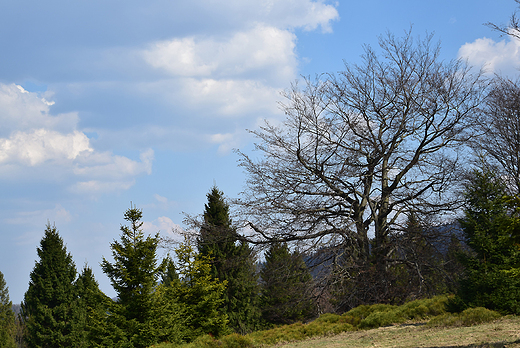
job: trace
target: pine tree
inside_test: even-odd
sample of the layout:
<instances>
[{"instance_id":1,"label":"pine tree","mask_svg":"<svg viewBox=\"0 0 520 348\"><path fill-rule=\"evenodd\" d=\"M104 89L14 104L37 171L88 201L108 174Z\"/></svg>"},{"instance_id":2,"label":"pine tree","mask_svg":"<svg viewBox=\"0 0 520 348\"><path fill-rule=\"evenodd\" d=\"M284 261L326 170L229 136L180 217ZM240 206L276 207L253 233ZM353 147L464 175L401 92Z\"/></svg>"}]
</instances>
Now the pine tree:
<instances>
[{"instance_id":1,"label":"pine tree","mask_svg":"<svg viewBox=\"0 0 520 348\"><path fill-rule=\"evenodd\" d=\"M16 346L14 337L15 331L15 315L12 309L12 303L9 298L8 288L5 281L4 276L2 272L0 272L0 347L11 348L15 348Z\"/></svg>"},{"instance_id":2,"label":"pine tree","mask_svg":"<svg viewBox=\"0 0 520 348\"><path fill-rule=\"evenodd\" d=\"M260 274L262 285L262 292L261 301L262 315L265 321L272 324L288 324L308 319L315 314L315 304L311 297L312 283L312 277L303 259L302 255L297 252L291 253L286 243L272 243L265 256L266 260Z\"/></svg>"},{"instance_id":3,"label":"pine tree","mask_svg":"<svg viewBox=\"0 0 520 348\"><path fill-rule=\"evenodd\" d=\"M158 264L156 251L160 240L158 235L145 237L142 228L142 211L134 207L127 210L124 214L124 219L129 222L130 226L121 226L121 241L114 241L111 246L114 263L110 263L104 257L101 265L103 270L109 278L118 296L116 310L113 314L114 318L119 317L121 328L130 342L136 347L146 347L156 342L150 324L153 318L153 292L159 277L164 271L165 263Z\"/></svg>"},{"instance_id":4,"label":"pine tree","mask_svg":"<svg viewBox=\"0 0 520 348\"><path fill-rule=\"evenodd\" d=\"M35 266L30 275L29 287L25 295L22 305L22 316L26 326L26 333L25 340L29 347L72 347L77 345L80 338L81 309L78 303L74 282L76 277L76 269L71 254L67 252L66 248L55 226L48 224L37 252L40 260L36 262Z\"/></svg>"},{"instance_id":5,"label":"pine tree","mask_svg":"<svg viewBox=\"0 0 520 348\"><path fill-rule=\"evenodd\" d=\"M211 274L221 281L227 281L227 286L224 298L223 310L227 313L229 320L229 326L236 332L244 334L259 328L261 315L258 305L259 290L253 252L251 248L245 243L240 241L236 229L233 225L229 215L229 205L225 202L223 194L216 186L207 194L208 202L205 206L204 218L199 237L197 241L199 253L203 256L209 256L213 259Z\"/></svg>"},{"instance_id":6,"label":"pine tree","mask_svg":"<svg viewBox=\"0 0 520 348\"><path fill-rule=\"evenodd\" d=\"M519 198L506 196L506 186L492 171L475 172L471 182L466 189L466 198L465 217L460 220L471 252L461 254L461 262L465 269L456 303L460 310L468 306L480 306L506 313L520 314L520 251L518 240L520 235Z\"/></svg>"}]
</instances>

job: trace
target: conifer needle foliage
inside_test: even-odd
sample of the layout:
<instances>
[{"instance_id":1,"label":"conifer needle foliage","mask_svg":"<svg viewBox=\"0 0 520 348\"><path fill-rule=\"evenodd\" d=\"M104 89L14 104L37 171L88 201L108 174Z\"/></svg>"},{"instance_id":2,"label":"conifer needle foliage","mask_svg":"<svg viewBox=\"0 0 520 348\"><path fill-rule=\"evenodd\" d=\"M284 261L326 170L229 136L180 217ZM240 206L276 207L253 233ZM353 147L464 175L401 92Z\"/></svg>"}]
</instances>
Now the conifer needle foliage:
<instances>
[{"instance_id":1,"label":"conifer needle foliage","mask_svg":"<svg viewBox=\"0 0 520 348\"><path fill-rule=\"evenodd\" d=\"M77 295L74 283L77 273L71 254L67 252L65 245L55 226L47 225L44 235L37 250L39 259L30 275L29 287L25 295L22 305L22 317L26 326L25 341L29 347L73 347L77 345L81 335L80 319L82 315L81 309L78 305Z\"/></svg>"}]
</instances>

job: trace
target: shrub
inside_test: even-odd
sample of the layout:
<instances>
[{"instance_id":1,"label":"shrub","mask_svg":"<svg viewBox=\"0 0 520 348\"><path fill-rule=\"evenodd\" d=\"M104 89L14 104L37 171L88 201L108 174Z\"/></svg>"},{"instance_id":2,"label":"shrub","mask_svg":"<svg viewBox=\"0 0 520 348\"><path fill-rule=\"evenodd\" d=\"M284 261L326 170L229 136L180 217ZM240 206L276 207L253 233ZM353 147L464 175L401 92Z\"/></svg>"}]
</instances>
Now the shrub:
<instances>
[{"instance_id":1,"label":"shrub","mask_svg":"<svg viewBox=\"0 0 520 348\"><path fill-rule=\"evenodd\" d=\"M446 313L433 318L428 322L428 326L470 326L492 321L497 319L502 316L500 313L481 307L477 307L475 308L469 308L460 313Z\"/></svg>"},{"instance_id":2,"label":"shrub","mask_svg":"<svg viewBox=\"0 0 520 348\"><path fill-rule=\"evenodd\" d=\"M438 315L444 313L448 298L447 296L437 296L431 299L416 300L407 303L401 306L397 306L378 304L369 306L363 305L355 308L345 314L344 313L345 321L362 329L376 328L382 326L389 326L387 325L402 323L408 320L419 320Z\"/></svg>"}]
</instances>

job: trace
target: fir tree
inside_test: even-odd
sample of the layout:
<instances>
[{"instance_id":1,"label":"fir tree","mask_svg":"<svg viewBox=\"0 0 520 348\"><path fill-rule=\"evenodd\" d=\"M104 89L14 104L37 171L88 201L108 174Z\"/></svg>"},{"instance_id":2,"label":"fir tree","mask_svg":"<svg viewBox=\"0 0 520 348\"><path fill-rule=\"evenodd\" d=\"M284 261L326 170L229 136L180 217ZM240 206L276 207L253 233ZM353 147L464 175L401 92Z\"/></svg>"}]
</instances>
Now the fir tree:
<instances>
[{"instance_id":1,"label":"fir tree","mask_svg":"<svg viewBox=\"0 0 520 348\"><path fill-rule=\"evenodd\" d=\"M8 288L4 279L4 276L2 272L0 272L0 347L11 348L15 348L16 346L14 337L15 331L15 315L12 309L12 303L9 298Z\"/></svg>"},{"instance_id":2,"label":"fir tree","mask_svg":"<svg viewBox=\"0 0 520 348\"><path fill-rule=\"evenodd\" d=\"M174 263L170 256L168 255L165 260L165 270L161 276L161 284L167 287L171 286L175 283L179 281L179 277Z\"/></svg>"},{"instance_id":3,"label":"fir tree","mask_svg":"<svg viewBox=\"0 0 520 348\"><path fill-rule=\"evenodd\" d=\"M145 237L142 228L142 211L134 207L124 212L124 219L129 222L130 226L121 226L121 241L114 241L111 246L114 263L110 263L104 257L101 265L103 270L109 278L118 296L117 302L118 306L114 309L113 318L119 318L121 328L130 342L136 347L146 347L156 342L150 324L153 318L153 292L158 279L164 270L165 264L158 265L156 252L159 241L159 235Z\"/></svg>"},{"instance_id":4,"label":"fir tree","mask_svg":"<svg viewBox=\"0 0 520 348\"><path fill-rule=\"evenodd\" d=\"M495 174L489 171L475 172L472 180L466 189L466 199L465 216L460 221L465 233L467 242L472 251L461 254L461 262L465 268L464 274L455 304L462 310L467 306L480 306L506 313L520 314L520 251L518 240L520 235L519 198L506 196L506 186Z\"/></svg>"},{"instance_id":5,"label":"fir tree","mask_svg":"<svg viewBox=\"0 0 520 348\"><path fill-rule=\"evenodd\" d=\"M40 260L36 262L35 266L30 275L29 287L25 295L22 305L22 316L26 326L26 333L25 340L29 347L70 347L77 346L80 337L81 309L78 303L74 282L76 277L76 270L71 254L67 252L66 248L55 226L48 224L37 252Z\"/></svg>"},{"instance_id":6,"label":"fir tree","mask_svg":"<svg viewBox=\"0 0 520 348\"><path fill-rule=\"evenodd\" d=\"M226 286L227 282L216 279L211 273L211 257L197 254L189 244L185 242L178 247L175 251L178 261L179 281L172 283L170 296L172 300L177 301L183 306L186 314L186 319L187 333L186 340L190 341L203 334L210 334L217 337L228 333L228 315L221 310L224 300Z\"/></svg>"},{"instance_id":7,"label":"fir tree","mask_svg":"<svg viewBox=\"0 0 520 348\"><path fill-rule=\"evenodd\" d=\"M288 324L309 319L315 312L315 304L311 297L312 281L312 277L303 259L302 255L297 252L291 253L286 243L272 243L265 256L266 261L260 273L262 284L262 292L261 301L262 315L265 321L272 324Z\"/></svg>"},{"instance_id":8,"label":"fir tree","mask_svg":"<svg viewBox=\"0 0 520 348\"><path fill-rule=\"evenodd\" d=\"M84 312L82 327L81 345L76 346L91 347L107 347L114 346L116 342L121 342L123 337L121 330L117 328L111 315L114 305L111 299L100 290L91 268L85 265L76 282L76 286L79 298L80 305Z\"/></svg>"},{"instance_id":9,"label":"fir tree","mask_svg":"<svg viewBox=\"0 0 520 348\"><path fill-rule=\"evenodd\" d=\"M229 205L224 201L223 193L214 186L207 196L208 202L205 206L204 219L197 243L199 253L203 256L209 256L213 259L211 274L221 281L227 281L227 286L224 298L223 308L229 319L229 325L236 333L247 333L259 328L261 315L258 305L259 288L257 282L258 277L256 273L255 262L252 249L245 243L240 241L236 229L233 225L229 215Z\"/></svg>"}]
</instances>

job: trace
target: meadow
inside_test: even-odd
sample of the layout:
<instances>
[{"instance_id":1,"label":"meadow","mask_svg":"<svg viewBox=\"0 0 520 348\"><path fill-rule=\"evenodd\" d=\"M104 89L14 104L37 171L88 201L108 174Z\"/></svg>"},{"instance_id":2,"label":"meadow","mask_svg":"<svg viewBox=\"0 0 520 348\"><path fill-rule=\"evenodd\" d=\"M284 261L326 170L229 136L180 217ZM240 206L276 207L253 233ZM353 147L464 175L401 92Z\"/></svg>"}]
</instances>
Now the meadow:
<instances>
[{"instance_id":1,"label":"meadow","mask_svg":"<svg viewBox=\"0 0 520 348\"><path fill-rule=\"evenodd\" d=\"M190 344L178 345L164 343L152 347L158 348L207 348L276 347L299 348L322 347L352 347L356 348L377 347L520 347L520 318L516 316L502 316L497 312L480 307L468 309L460 313L448 313L445 308L449 300L448 296L439 296L430 299L411 301L401 306L383 305L360 306L342 315L324 314L312 322L286 325L245 335L232 334L216 339L208 335L200 337Z\"/></svg>"}]
</instances>

